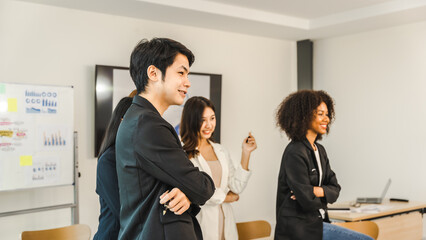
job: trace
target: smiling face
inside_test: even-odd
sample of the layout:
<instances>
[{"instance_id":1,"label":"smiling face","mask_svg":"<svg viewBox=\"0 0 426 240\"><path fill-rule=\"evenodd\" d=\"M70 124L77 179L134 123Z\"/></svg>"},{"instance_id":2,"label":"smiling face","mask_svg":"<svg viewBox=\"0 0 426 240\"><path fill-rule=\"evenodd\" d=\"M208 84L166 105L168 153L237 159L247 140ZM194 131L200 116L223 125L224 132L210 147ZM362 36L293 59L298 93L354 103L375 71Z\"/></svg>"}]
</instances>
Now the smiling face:
<instances>
[{"instance_id":1,"label":"smiling face","mask_svg":"<svg viewBox=\"0 0 426 240\"><path fill-rule=\"evenodd\" d=\"M328 125L330 122L330 120L328 116L328 110L327 106L323 101L317 108L314 112L314 117L312 121L308 130L312 133L322 135L327 133L327 129Z\"/></svg>"},{"instance_id":2,"label":"smiling face","mask_svg":"<svg viewBox=\"0 0 426 240\"><path fill-rule=\"evenodd\" d=\"M176 56L172 65L171 65L166 69L164 77L162 81L162 88L160 96L164 104L168 106L173 105L182 105L186 96L188 89L191 85L188 78L189 70L189 63L187 57L184 55L179 53ZM161 74L160 70L159 72L160 76Z\"/></svg>"},{"instance_id":3,"label":"smiling face","mask_svg":"<svg viewBox=\"0 0 426 240\"><path fill-rule=\"evenodd\" d=\"M216 124L216 120L215 113L212 108L208 107L207 106L204 110L202 117L202 123L199 134L201 139L209 139L212 135L215 129Z\"/></svg>"}]
</instances>

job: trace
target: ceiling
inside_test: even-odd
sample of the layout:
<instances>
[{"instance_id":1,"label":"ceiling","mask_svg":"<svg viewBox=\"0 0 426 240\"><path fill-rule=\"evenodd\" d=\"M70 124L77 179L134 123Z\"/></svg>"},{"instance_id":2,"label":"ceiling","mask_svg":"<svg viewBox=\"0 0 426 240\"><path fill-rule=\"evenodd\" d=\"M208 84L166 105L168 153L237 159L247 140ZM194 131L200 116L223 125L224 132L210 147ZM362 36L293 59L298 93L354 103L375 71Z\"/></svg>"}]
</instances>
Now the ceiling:
<instances>
[{"instance_id":1,"label":"ceiling","mask_svg":"<svg viewBox=\"0 0 426 240\"><path fill-rule=\"evenodd\" d=\"M184 25L220 30L273 38L293 40L312 39L317 39L354 33L419 21L426 20L426 0L20 0L24 1L116 15Z\"/></svg>"}]
</instances>

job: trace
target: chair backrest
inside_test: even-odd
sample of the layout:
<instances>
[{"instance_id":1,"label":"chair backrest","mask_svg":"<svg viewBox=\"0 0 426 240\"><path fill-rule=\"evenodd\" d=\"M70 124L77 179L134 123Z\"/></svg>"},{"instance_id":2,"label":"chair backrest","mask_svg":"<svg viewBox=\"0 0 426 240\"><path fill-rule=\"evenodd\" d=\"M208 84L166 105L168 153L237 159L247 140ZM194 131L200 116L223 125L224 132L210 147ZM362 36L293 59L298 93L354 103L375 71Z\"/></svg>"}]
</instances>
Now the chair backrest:
<instances>
[{"instance_id":1,"label":"chair backrest","mask_svg":"<svg viewBox=\"0 0 426 240\"><path fill-rule=\"evenodd\" d=\"M336 225L337 225L356 231L367 235L373 238L373 239L377 239L379 233L379 229L376 223L371 221L362 221L358 222L344 222L332 223Z\"/></svg>"},{"instance_id":2,"label":"chair backrest","mask_svg":"<svg viewBox=\"0 0 426 240\"><path fill-rule=\"evenodd\" d=\"M257 221L243 222L237 223L237 228L238 232L239 240L246 240L258 238L269 237L271 233L271 226L269 222L263 220L259 220Z\"/></svg>"},{"instance_id":3,"label":"chair backrest","mask_svg":"<svg viewBox=\"0 0 426 240\"><path fill-rule=\"evenodd\" d=\"M21 237L22 240L60 240L89 240L91 235L90 229L87 225L83 224L78 224L59 228L43 230L31 231L26 231L22 232Z\"/></svg>"}]
</instances>

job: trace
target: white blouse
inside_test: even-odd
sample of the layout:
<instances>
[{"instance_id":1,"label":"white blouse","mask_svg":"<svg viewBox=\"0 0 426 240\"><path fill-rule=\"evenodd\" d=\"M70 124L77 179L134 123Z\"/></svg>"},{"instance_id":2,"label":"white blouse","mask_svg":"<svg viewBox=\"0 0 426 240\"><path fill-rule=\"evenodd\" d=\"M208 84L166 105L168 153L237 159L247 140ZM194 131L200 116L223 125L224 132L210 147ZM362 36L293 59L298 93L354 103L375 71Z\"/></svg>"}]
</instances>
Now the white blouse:
<instances>
[{"instance_id":1,"label":"white blouse","mask_svg":"<svg viewBox=\"0 0 426 240\"><path fill-rule=\"evenodd\" d=\"M217 157L222 167L222 174L220 187L217 187L212 197L201 207L201 212L196 216L199 222L202 230L204 240L216 240L220 239L219 232L219 218L218 220L220 206L222 206L225 218L224 229L225 240L234 240L238 239L238 234L235 220L232 209L231 204L222 202L225 200L226 196L229 191L239 194L244 190L251 175L251 171L244 170L240 163L235 167L233 162L227 150L219 144L210 142ZM202 171L203 171L212 176L211 170L206 160L202 156L200 153L196 157L191 158L191 162Z\"/></svg>"}]
</instances>

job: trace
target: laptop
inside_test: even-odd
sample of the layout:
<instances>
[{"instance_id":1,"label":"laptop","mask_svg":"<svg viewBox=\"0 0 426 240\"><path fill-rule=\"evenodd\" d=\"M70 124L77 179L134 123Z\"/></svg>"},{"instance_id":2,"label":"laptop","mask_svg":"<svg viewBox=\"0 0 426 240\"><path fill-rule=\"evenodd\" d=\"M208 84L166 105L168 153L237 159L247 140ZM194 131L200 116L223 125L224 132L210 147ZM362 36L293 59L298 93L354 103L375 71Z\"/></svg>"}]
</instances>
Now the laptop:
<instances>
[{"instance_id":1,"label":"laptop","mask_svg":"<svg viewBox=\"0 0 426 240\"><path fill-rule=\"evenodd\" d=\"M384 189L380 198L358 198L356 199L356 203L363 203L376 204L380 204L384 198L388 190L391 183L391 179L389 179Z\"/></svg>"}]
</instances>

